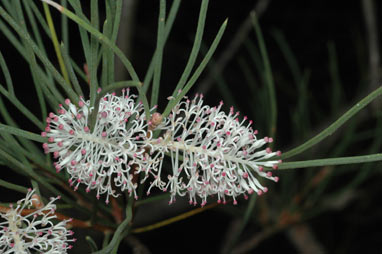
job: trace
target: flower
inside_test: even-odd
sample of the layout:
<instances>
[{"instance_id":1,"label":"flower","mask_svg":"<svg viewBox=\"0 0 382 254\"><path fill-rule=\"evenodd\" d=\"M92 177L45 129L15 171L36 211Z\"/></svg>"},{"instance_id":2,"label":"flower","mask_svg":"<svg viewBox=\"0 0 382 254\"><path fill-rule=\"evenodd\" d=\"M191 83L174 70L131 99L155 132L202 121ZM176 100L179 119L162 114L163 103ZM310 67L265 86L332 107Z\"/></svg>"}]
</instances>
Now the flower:
<instances>
[{"instance_id":1,"label":"flower","mask_svg":"<svg viewBox=\"0 0 382 254\"><path fill-rule=\"evenodd\" d=\"M68 244L68 242L75 242L76 238L68 239L73 235L73 231L66 229L66 223L70 220L63 220L56 224L51 221L56 218L55 213L56 205L52 204L61 197L51 198L50 202L46 205L25 214L26 210L31 208L35 202L40 202L37 198L34 190L29 189L29 190L25 198L18 201L16 208L11 205L9 210L5 213L0 213L0 218L4 221L0 223L0 252L6 254L14 253L19 254L28 254L37 251L38 253L57 254L67 253L67 250L72 248L72 245Z\"/></svg>"},{"instance_id":2,"label":"flower","mask_svg":"<svg viewBox=\"0 0 382 254\"><path fill-rule=\"evenodd\" d=\"M138 169L144 166L142 142L146 137L146 130L147 126L144 115L142 102L134 103L137 96L129 94L129 89L123 89L122 96L116 96L115 93L106 95L100 100L98 114L92 132L90 122L91 114L94 109L90 105L90 101L84 101L82 97L78 103L79 108L66 98L65 102L67 109L61 104L57 115L51 112L46 120L47 126L41 136L48 137L48 143L43 144L46 153L52 152L54 157L58 160L54 165L58 173L64 167L70 175L69 183L76 191L80 183L86 185L86 192L95 189L97 193L97 199L102 194L106 193L106 203L108 203L110 195L117 197L116 188L122 191L127 190L137 196L135 191L137 184L132 181L134 173L133 164Z\"/></svg>"},{"instance_id":3,"label":"flower","mask_svg":"<svg viewBox=\"0 0 382 254\"><path fill-rule=\"evenodd\" d=\"M267 187L263 187L259 180L258 176L278 182L278 177L272 175L271 171L263 169L276 169L280 160L268 160L281 152L274 152L269 148L259 149L274 139L266 137L260 139L256 138L257 130L251 129L252 121L247 122L247 116L242 122L237 118L240 113L235 113L232 107L228 115L221 110L223 103L216 107L211 107L203 104L203 95L197 96L191 101L187 99L182 101L174 108L162 127L165 132L164 136L157 139L147 140L154 161L151 168L152 174L156 173L155 178L150 187L156 186L165 191L169 190L171 194L170 204L175 201L176 195L183 196L188 194L190 204L197 204L197 197L202 199L201 205L205 206L208 196L217 195L218 202L226 203L226 196L233 198L233 204L237 204L236 197L243 194L246 199L248 194L255 192L260 195L268 191ZM171 154L172 174L168 174L168 182L161 179L161 167L164 154Z\"/></svg>"}]
</instances>

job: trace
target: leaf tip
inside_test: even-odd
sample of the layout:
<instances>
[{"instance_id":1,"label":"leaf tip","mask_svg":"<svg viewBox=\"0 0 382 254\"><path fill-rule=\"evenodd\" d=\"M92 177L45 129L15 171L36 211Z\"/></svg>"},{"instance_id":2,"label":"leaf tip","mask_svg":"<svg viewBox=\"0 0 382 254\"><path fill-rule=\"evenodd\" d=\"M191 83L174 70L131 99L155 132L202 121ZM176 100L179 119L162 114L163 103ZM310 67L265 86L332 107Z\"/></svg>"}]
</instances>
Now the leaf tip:
<instances>
[{"instance_id":1,"label":"leaf tip","mask_svg":"<svg viewBox=\"0 0 382 254\"><path fill-rule=\"evenodd\" d=\"M55 8L61 12L63 11L63 6L60 5L50 0L40 0L43 2Z\"/></svg>"}]
</instances>

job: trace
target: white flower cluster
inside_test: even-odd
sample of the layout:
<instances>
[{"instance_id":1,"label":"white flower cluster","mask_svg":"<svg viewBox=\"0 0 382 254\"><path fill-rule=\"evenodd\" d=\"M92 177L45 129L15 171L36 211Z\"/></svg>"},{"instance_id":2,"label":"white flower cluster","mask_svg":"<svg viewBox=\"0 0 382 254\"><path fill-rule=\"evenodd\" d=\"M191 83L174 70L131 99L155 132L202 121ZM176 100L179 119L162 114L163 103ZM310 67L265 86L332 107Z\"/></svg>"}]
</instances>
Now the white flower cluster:
<instances>
[{"instance_id":1,"label":"white flower cluster","mask_svg":"<svg viewBox=\"0 0 382 254\"><path fill-rule=\"evenodd\" d=\"M278 177L272 176L272 171L264 172L264 167L276 169L279 161L275 160L266 160L280 154L280 152L272 152L270 148L259 150L262 146L273 141L272 138L256 139L257 131L253 131L250 126L252 122L246 123L247 118L240 122L237 118L239 114L234 112L232 106L228 115L221 111L222 101L218 107L211 107L203 104L202 96L197 96L191 101L187 99L181 102L174 108L162 127L165 131L164 136L150 142L151 151L157 151L160 156L156 155L161 160L166 153L170 154L172 165L172 174L168 174L168 183L155 184L171 192L171 204L175 199L176 195L183 196L188 194L190 204L197 204L196 196L202 199L202 206L206 205L208 196L217 195L218 202L226 203L226 196L233 198L233 203L237 204L236 197L243 194L246 199L246 193L251 194L256 191L258 195L267 192L267 188L262 186L255 176L257 175L278 182ZM160 175L158 175L155 183L160 182Z\"/></svg>"},{"instance_id":2,"label":"white flower cluster","mask_svg":"<svg viewBox=\"0 0 382 254\"><path fill-rule=\"evenodd\" d=\"M57 115L51 112L46 120L48 125L41 136L48 137L48 143L43 144L46 153L53 152L54 157L59 160L54 164L58 173L64 167L71 176L69 183L76 191L80 183L85 184L87 193L94 188L97 192L97 199L102 194L106 193L108 204L110 195L115 197L119 194L113 188L117 187L122 191L127 190L135 195L136 183L133 183L132 164L139 168L143 166L144 141L147 127L143 112L143 104L135 104L136 95L130 95L128 89L123 91L122 96L117 96L113 93L103 97L99 104L98 113L93 132L90 128L90 115L93 109L89 107L90 102L82 99L78 102L79 109L68 99L64 102L68 107L67 111L61 104Z\"/></svg>"},{"instance_id":3,"label":"white flower cluster","mask_svg":"<svg viewBox=\"0 0 382 254\"><path fill-rule=\"evenodd\" d=\"M15 253L16 254L42 253L53 254L60 254L67 253L67 250L72 248L72 245L68 244L68 242L75 242L76 238L68 239L73 235L73 231L67 230L66 227L67 219L56 224L51 221L56 218L55 213L56 206L53 204L59 197L51 199L49 203L42 207L24 214L26 210L32 208L35 203L40 201L34 196L34 190L29 190L25 198L18 201L16 207L11 206L9 210L5 213L0 213L1 222L0 223L0 253L7 254Z\"/></svg>"},{"instance_id":4,"label":"white flower cluster","mask_svg":"<svg viewBox=\"0 0 382 254\"><path fill-rule=\"evenodd\" d=\"M108 94L101 99L93 131L90 130L89 120L93 108L89 108L89 101L80 100L78 108L67 99L65 102L67 109L60 105L59 116L51 112L47 120L48 126L41 136L48 137L48 143L42 144L46 152L51 152L58 161L54 164L58 172L64 167L71 176L69 182L76 190L81 182L86 185L86 191L96 189L98 198L106 192L106 203L110 195L117 196L119 191L127 190L136 197L137 179L136 175L142 174L141 184L150 178L150 185L148 195L153 187L172 193L170 203L175 202L176 195L183 196L188 195L191 204L196 204L198 196L202 201L201 206L205 205L209 196L216 195L219 202L226 203L226 197L231 197L236 205L236 196L250 194L255 192L259 195L268 191L256 177L260 176L277 182L279 177L272 175L271 171L263 169L277 169L278 160L267 160L281 152L272 152L270 148L260 150L265 144L273 142L272 138L256 139L257 131L251 128L252 122L245 117L243 121L238 120L238 114L231 109L228 115L221 110L222 103L216 107L204 106L202 96L197 95L193 100L185 99L173 108L172 113L155 129L162 132L157 139L153 137L151 122L147 122L143 113L143 105L135 102L136 96L129 94L129 90L123 90L122 96ZM172 172L168 175L162 168L165 154L171 156Z\"/></svg>"}]
</instances>

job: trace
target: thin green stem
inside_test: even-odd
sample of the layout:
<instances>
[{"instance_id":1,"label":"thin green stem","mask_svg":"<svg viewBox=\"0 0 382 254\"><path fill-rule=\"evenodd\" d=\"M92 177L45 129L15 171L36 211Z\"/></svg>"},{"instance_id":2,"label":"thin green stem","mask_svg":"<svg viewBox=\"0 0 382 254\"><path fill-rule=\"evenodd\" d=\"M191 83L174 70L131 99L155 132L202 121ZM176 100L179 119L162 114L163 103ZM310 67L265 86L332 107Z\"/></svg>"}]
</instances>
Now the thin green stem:
<instances>
[{"instance_id":1,"label":"thin green stem","mask_svg":"<svg viewBox=\"0 0 382 254\"><path fill-rule=\"evenodd\" d=\"M174 22L177 13L179 8L180 2L180 0L174 0L171 7L165 24L164 39L163 44L165 45ZM157 52L155 51L154 55L153 56L149 65L149 67L144 78L144 82L143 91L144 92L146 93L149 87L154 71L154 66Z\"/></svg>"},{"instance_id":2,"label":"thin green stem","mask_svg":"<svg viewBox=\"0 0 382 254\"><path fill-rule=\"evenodd\" d=\"M27 139L39 142L41 142L41 143L46 141L46 139L37 134L27 131L16 128L11 126L5 125L0 123L0 131L3 132L3 131L17 136L23 137Z\"/></svg>"},{"instance_id":3,"label":"thin green stem","mask_svg":"<svg viewBox=\"0 0 382 254\"><path fill-rule=\"evenodd\" d=\"M164 28L165 24L166 8L166 2L165 0L161 0L160 3L160 9L158 21L158 32L157 36L156 57L153 83L151 97L151 107L154 107L158 102L159 92L160 82L162 67L163 52L164 46Z\"/></svg>"},{"instance_id":4,"label":"thin green stem","mask_svg":"<svg viewBox=\"0 0 382 254\"><path fill-rule=\"evenodd\" d=\"M374 154L359 156L341 157L325 159L309 160L304 161L288 162L281 163L278 168L281 170L286 169L304 168L309 167L329 166L334 165L342 165L360 163L365 163L369 162L382 161L382 153L377 153L379 154Z\"/></svg>"},{"instance_id":5,"label":"thin green stem","mask_svg":"<svg viewBox=\"0 0 382 254\"><path fill-rule=\"evenodd\" d=\"M26 194L28 192L28 188L26 188L26 187L11 183L4 180L0 179L0 186L1 186L8 189L16 191L22 193Z\"/></svg>"},{"instance_id":6,"label":"thin green stem","mask_svg":"<svg viewBox=\"0 0 382 254\"><path fill-rule=\"evenodd\" d=\"M89 24L89 23L84 20L67 9L56 3L52 1L48 0L43 0L41 1L45 2L54 7L63 14L93 35L94 36L102 43L106 44L120 59L134 81L139 81L139 79L131 63L126 57L123 53L116 45L100 32Z\"/></svg>"},{"instance_id":7,"label":"thin green stem","mask_svg":"<svg viewBox=\"0 0 382 254\"><path fill-rule=\"evenodd\" d=\"M68 21L67 17L63 15L62 17L61 15L61 30L62 42L65 46L65 48L68 52L69 50L69 36ZM65 7L66 9L67 5L67 0L61 0L61 5Z\"/></svg>"},{"instance_id":8,"label":"thin green stem","mask_svg":"<svg viewBox=\"0 0 382 254\"><path fill-rule=\"evenodd\" d=\"M206 17L208 4L210 2L207 0L203 0L201 4L201 5L198 22L197 29L194 42L188 61L180 79L176 87L173 92L172 96L176 96L177 95L179 90L181 90L186 83L189 76L190 75L193 68L200 49L202 39L203 35Z\"/></svg>"},{"instance_id":9,"label":"thin green stem","mask_svg":"<svg viewBox=\"0 0 382 254\"><path fill-rule=\"evenodd\" d=\"M301 153L306 150L323 140L325 138L329 136L337 130L341 126L352 117L362 109L370 103L379 96L382 95L382 87L380 87L368 95L363 99L352 107L344 114L328 127L324 130L312 138L301 145L285 153L281 157L281 159L286 159Z\"/></svg>"},{"instance_id":10,"label":"thin green stem","mask_svg":"<svg viewBox=\"0 0 382 254\"><path fill-rule=\"evenodd\" d=\"M50 0L41 0L47 3L54 7L69 18L79 25L85 29L94 36L102 43L108 46L120 59L129 73L133 80L134 81L139 82L139 78L136 73L131 63L119 48L111 41L104 35L85 21L76 15L72 12L64 8L60 5ZM146 95L140 87L138 89L139 95L143 103L145 110L146 118L148 122L150 118L149 106Z\"/></svg>"},{"instance_id":11,"label":"thin green stem","mask_svg":"<svg viewBox=\"0 0 382 254\"><path fill-rule=\"evenodd\" d=\"M45 127L44 123L37 118L33 113L29 111L27 107L26 107L14 96L10 95L8 91L0 84L0 93L5 97L25 116L38 127L41 129L42 129Z\"/></svg>"},{"instance_id":12,"label":"thin green stem","mask_svg":"<svg viewBox=\"0 0 382 254\"><path fill-rule=\"evenodd\" d=\"M270 107L270 126L269 135L273 137L276 133L277 119L277 104L274 83L273 76L270 63L265 44L261 29L258 22L255 12L251 12L252 23L254 27L256 33L260 51L264 65L264 76L268 90L269 99Z\"/></svg>"},{"instance_id":13,"label":"thin green stem","mask_svg":"<svg viewBox=\"0 0 382 254\"><path fill-rule=\"evenodd\" d=\"M47 22L50 30L52 42L53 43L57 58L61 71L62 74L65 80L70 87L70 82L69 77L62 55L59 41L58 40L53 21L49 8L49 6L45 3L43 3L43 6Z\"/></svg>"},{"instance_id":14,"label":"thin green stem","mask_svg":"<svg viewBox=\"0 0 382 254\"><path fill-rule=\"evenodd\" d=\"M68 69L69 75L70 78L75 91L78 95L83 96L83 93L79 83L77 77L74 72L73 67L71 63L70 58L68 54L67 50L64 44L62 42L61 45L62 54L64 62Z\"/></svg>"},{"instance_id":15,"label":"thin green stem","mask_svg":"<svg viewBox=\"0 0 382 254\"><path fill-rule=\"evenodd\" d=\"M95 106L94 102L95 102L97 96L96 92L98 88L98 80L97 76L98 62L97 57L98 59L98 48L99 44L97 40L93 34L90 39L90 60L89 64L90 82L90 105L91 107ZM97 32L99 28L98 6L98 0L91 0L91 25Z\"/></svg>"},{"instance_id":16,"label":"thin green stem","mask_svg":"<svg viewBox=\"0 0 382 254\"><path fill-rule=\"evenodd\" d=\"M126 209L126 217L124 221L120 224L114 233L113 237L109 244L104 248L99 251L91 253L93 254L99 254L110 253L119 243L120 242L123 235L130 230L131 226L131 222L133 215L133 210L132 212L133 204L133 196L131 196L128 201L128 203Z\"/></svg>"},{"instance_id":17,"label":"thin green stem","mask_svg":"<svg viewBox=\"0 0 382 254\"><path fill-rule=\"evenodd\" d=\"M2 54L0 50L0 66L5 79L7 85L7 89L9 93L11 96L15 96L12 79L8 68L5 60L4 59Z\"/></svg>"},{"instance_id":18,"label":"thin green stem","mask_svg":"<svg viewBox=\"0 0 382 254\"><path fill-rule=\"evenodd\" d=\"M97 244L95 242L91 237L92 236L86 236L85 239L87 242L92 252L94 252L98 250Z\"/></svg>"},{"instance_id":19,"label":"thin green stem","mask_svg":"<svg viewBox=\"0 0 382 254\"><path fill-rule=\"evenodd\" d=\"M61 196L63 201L73 205L76 208L80 211L81 211L88 214L89 210L79 205L75 201L71 199L59 190L49 183L39 174L33 171L33 170L27 161L25 160L22 162L19 161L20 158L16 159L8 153L2 149L0 147L0 158L9 163L10 167L12 166L15 169L22 172L32 179L34 179L40 183L40 184L53 193L62 195Z\"/></svg>"},{"instance_id":20,"label":"thin green stem","mask_svg":"<svg viewBox=\"0 0 382 254\"><path fill-rule=\"evenodd\" d=\"M227 25L228 19L226 19L221 26L211 46L204 57L202 61L190 79L182 90L176 97L175 99L170 100L163 113L163 117L167 117L169 113L170 113L172 109L187 93L192 87L203 71L211 58L217 47L224 33L225 29Z\"/></svg>"},{"instance_id":21,"label":"thin green stem","mask_svg":"<svg viewBox=\"0 0 382 254\"><path fill-rule=\"evenodd\" d=\"M30 45L33 51L51 73L52 73L54 77L64 90L72 101L78 101L78 97L76 94L67 83L65 80L56 69L49 60L38 47L25 30L21 28L15 20L1 7L0 8L0 16L2 16L8 23L19 35L22 38Z\"/></svg>"}]
</instances>

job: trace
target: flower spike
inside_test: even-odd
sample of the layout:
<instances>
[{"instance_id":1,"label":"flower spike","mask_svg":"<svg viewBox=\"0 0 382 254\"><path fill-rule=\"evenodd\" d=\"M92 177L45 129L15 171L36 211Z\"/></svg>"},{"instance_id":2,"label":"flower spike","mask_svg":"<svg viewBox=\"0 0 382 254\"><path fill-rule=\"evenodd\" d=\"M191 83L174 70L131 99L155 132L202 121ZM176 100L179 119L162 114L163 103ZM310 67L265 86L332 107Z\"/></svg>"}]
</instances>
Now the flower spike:
<instances>
[{"instance_id":1,"label":"flower spike","mask_svg":"<svg viewBox=\"0 0 382 254\"><path fill-rule=\"evenodd\" d=\"M132 182L134 171L132 167L133 163L139 168L144 166L144 150L142 146L146 133L147 124L142 113L144 105L135 103L136 96L130 94L127 88L120 97L113 94L108 94L101 98L97 117L93 132L89 129L90 115L93 110L90 106L90 101L85 101L81 98L78 108L68 100L64 100L67 108L60 105L59 114L50 113L48 118L46 132L41 135L48 137L49 143L42 144L45 152L52 152L57 161L54 165L58 172L65 168L70 175L69 183L76 191L80 184L86 185L86 191L96 190L98 199L102 194L106 194L106 202L108 203L110 195L118 197L117 188L121 191L127 190L135 195L136 183Z\"/></svg>"},{"instance_id":2,"label":"flower spike","mask_svg":"<svg viewBox=\"0 0 382 254\"><path fill-rule=\"evenodd\" d=\"M69 220L63 220L56 224L54 224L52 220L56 218L55 214L56 206L54 203L59 197L55 198L51 198L50 202L46 205L39 208L34 206L40 202L40 200L36 198L35 190L29 190L25 198L18 201L16 207L11 206L9 210L5 213L0 213L0 253L4 253L9 254L13 253L18 254L26 254L38 252L38 253L57 254L62 254L67 253L67 250L73 247L68 243L77 241L72 236L74 231L67 230L66 225ZM23 210L32 208L33 206L36 210L26 215L23 214Z\"/></svg>"},{"instance_id":3,"label":"flower spike","mask_svg":"<svg viewBox=\"0 0 382 254\"><path fill-rule=\"evenodd\" d=\"M265 173L264 168L277 168L278 160L268 160L272 157L276 156L278 152L272 152L270 148L261 148L272 141L272 138L257 139L256 133L246 121L246 116L242 122L237 119L239 113L235 113L232 107L228 115L221 110L222 103L215 107L204 106L202 97L197 95L193 100L185 99L173 108L172 112L162 127L165 131L164 137L158 139L148 140L150 148L154 156L154 162L151 171L155 176L156 180L151 185L171 192L171 204L177 195L183 196L187 194L189 198L190 204L197 204L197 196L202 200L201 205L205 206L208 196L216 195L219 202L226 203L226 197L231 197L236 205L236 196L250 194L254 192L260 195L267 192L267 188L261 185L258 176L278 182L278 178L269 171ZM168 175L168 181L161 179L161 162L165 153L170 154L172 165L172 174Z\"/></svg>"}]
</instances>

